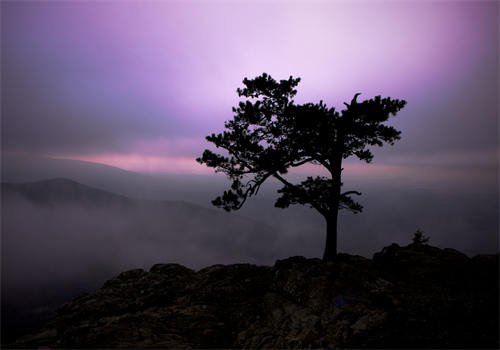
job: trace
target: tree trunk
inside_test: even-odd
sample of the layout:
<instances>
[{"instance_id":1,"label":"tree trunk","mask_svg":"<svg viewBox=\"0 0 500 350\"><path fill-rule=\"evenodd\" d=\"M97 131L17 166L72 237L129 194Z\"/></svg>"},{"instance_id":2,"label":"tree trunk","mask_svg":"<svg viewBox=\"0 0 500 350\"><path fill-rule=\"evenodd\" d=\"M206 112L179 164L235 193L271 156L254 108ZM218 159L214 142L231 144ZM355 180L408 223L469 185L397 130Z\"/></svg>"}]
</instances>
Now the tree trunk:
<instances>
[{"instance_id":1,"label":"tree trunk","mask_svg":"<svg viewBox=\"0 0 500 350\"><path fill-rule=\"evenodd\" d=\"M335 164L331 179L334 191L332 194L331 200L329 204L329 209L327 215L325 216L327 227L327 231L325 249L323 257L323 261L333 260L336 258L337 252L337 229L338 219L339 203L341 194L341 190L342 182L341 184L342 160L342 153L338 153L331 161L332 164Z\"/></svg>"},{"instance_id":2,"label":"tree trunk","mask_svg":"<svg viewBox=\"0 0 500 350\"><path fill-rule=\"evenodd\" d=\"M330 216L326 218L327 229L325 249L324 251L323 260L326 261L335 259L337 252L337 228L338 214L338 210L333 210L333 212Z\"/></svg>"}]
</instances>

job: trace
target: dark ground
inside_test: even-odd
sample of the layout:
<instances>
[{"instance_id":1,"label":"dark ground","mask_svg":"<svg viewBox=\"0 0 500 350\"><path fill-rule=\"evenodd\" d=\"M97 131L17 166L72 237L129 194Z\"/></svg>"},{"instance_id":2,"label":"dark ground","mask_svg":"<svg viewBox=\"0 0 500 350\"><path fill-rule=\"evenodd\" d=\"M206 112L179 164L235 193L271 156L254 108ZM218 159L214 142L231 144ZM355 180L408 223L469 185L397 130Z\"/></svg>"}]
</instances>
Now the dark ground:
<instances>
[{"instance_id":1,"label":"dark ground","mask_svg":"<svg viewBox=\"0 0 500 350\"><path fill-rule=\"evenodd\" d=\"M157 264L149 272L139 269L125 272L107 282L97 291L81 296L58 310L56 315L35 334L23 337L8 347L93 348L316 348L322 347L381 348L499 348L498 255L480 255L470 258L454 249L441 249L427 245L411 245L403 247L394 244L373 255L373 260L341 253L335 262L324 263L320 260L295 257L277 261L274 266L257 266L248 264L216 265L195 271L176 264Z\"/></svg>"}]
</instances>

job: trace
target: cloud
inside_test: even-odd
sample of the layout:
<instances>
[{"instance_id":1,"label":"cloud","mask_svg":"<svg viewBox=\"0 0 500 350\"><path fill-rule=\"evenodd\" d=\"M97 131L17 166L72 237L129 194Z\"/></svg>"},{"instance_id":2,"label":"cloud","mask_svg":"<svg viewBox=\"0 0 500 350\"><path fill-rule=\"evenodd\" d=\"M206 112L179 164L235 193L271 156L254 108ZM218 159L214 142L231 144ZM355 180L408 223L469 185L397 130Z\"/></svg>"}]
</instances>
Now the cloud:
<instances>
[{"instance_id":1,"label":"cloud","mask_svg":"<svg viewBox=\"0 0 500 350\"><path fill-rule=\"evenodd\" d=\"M136 153L126 154L118 153L114 154L110 153L104 153L106 154L84 155L54 156L52 158L65 159L72 159L114 166L125 170L156 174L160 173L181 174L213 174L212 170L196 162L195 157L163 156L159 156Z\"/></svg>"},{"instance_id":2,"label":"cloud","mask_svg":"<svg viewBox=\"0 0 500 350\"><path fill-rule=\"evenodd\" d=\"M174 162L182 163L184 157L196 157L204 147L204 136L222 130L224 121L233 117L230 108L238 102L235 91L244 76L252 77L265 71L279 79L294 75L302 77L296 102L323 101L338 108L358 90L366 98L379 94L408 99L408 105L392 123L403 132L403 138L395 147L383 152L387 157L421 155L444 152L456 154L471 151L483 152L498 148L498 2L462 3L392 3L367 5L335 3L296 4L288 5L277 2L255 4L244 2L215 5L208 3L112 3L76 2L62 3L7 2L2 5L2 150L64 156L104 157L111 154L122 157L181 157Z\"/></svg>"}]
</instances>

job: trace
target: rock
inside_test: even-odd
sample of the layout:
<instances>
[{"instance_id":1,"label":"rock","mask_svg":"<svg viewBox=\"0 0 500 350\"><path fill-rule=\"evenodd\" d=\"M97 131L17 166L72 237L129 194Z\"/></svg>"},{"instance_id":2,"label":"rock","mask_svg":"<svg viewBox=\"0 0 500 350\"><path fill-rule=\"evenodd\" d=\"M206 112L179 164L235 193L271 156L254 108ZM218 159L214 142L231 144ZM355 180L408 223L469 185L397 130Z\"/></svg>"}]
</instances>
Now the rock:
<instances>
[{"instance_id":1,"label":"rock","mask_svg":"<svg viewBox=\"0 0 500 350\"><path fill-rule=\"evenodd\" d=\"M373 256L373 260L388 279L392 278L403 279L410 283L414 282L418 284L451 283L450 287L459 287L464 281L464 273L468 268L470 264L470 259L464 254L456 250L448 248L443 250L426 244L418 245L412 244L405 247L401 247L396 244L392 244Z\"/></svg>"},{"instance_id":2,"label":"rock","mask_svg":"<svg viewBox=\"0 0 500 350\"><path fill-rule=\"evenodd\" d=\"M353 331L353 335L357 334L368 329L371 329L383 323L387 317L387 315L384 311L378 310L374 310L369 313L362 316L350 327Z\"/></svg>"},{"instance_id":3,"label":"rock","mask_svg":"<svg viewBox=\"0 0 500 350\"><path fill-rule=\"evenodd\" d=\"M403 347L498 347L498 255L482 255L471 259L456 250L438 248L426 245L401 247L395 244L385 248L371 259L341 253L335 261L325 263L318 259L294 257L277 261L273 267L246 264L216 265L195 271L177 264L156 264L148 272L140 269L127 271L108 281L98 290L80 297L59 309L56 315L38 333L20 338L8 347L93 348L314 348L354 347L358 348Z\"/></svg>"}]
</instances>

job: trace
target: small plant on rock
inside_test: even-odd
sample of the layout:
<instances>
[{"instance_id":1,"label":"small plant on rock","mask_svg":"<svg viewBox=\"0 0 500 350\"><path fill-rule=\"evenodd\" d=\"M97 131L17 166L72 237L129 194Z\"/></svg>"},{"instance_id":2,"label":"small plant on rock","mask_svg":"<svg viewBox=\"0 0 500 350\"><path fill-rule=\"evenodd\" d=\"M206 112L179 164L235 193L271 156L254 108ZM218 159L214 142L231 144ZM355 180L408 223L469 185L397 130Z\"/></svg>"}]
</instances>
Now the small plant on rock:
<instances>
[{"instance_id":1,"label":"small plant on rock","mask_svg":"<svg viewBox=\"0 0 500 350\"><path fill-rule=\"evenodd\" d=\"M422 230L418 229L414 234L412 240L412 244L415 245L422 245L427 244L430 239L430 237L424 235Z\"/></svg>"}]
</instances>

